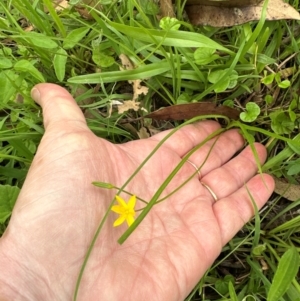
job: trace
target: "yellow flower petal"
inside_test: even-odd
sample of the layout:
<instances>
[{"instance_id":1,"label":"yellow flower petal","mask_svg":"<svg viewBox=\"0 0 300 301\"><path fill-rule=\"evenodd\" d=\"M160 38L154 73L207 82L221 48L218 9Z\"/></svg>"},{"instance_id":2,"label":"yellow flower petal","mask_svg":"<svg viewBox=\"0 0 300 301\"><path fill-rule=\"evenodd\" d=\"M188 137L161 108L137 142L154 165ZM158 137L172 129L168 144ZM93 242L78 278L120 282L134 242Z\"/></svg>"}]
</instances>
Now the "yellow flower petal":
<instances>
[{"instance_id":1,"label":"yellow flower petal","mask_svg":"<svg viewBox=\"0 0 300 301\"><path fill-rule=\"evenodd\" d=\"M117 220L116 219L113 225L115 227L120 225L125 221L126 217L125 215L121 215Z\"/></svg>"},{"instance_id":2,"label":"yellow flower petal","mask_svg":"<svg viewBox=\"0 0 300 301\"><path fill-rule=\"evenodd\" d=\"M136 213L134 208L136 204L136 196L132 195L127 203L119 196L115 196L115 198L119 205L115 205L111 207L111 210L116 213L120 215L114 223L113 226L115 227L121 225L126 219L126 221L129 227L134 221L134 217Z\"/></svg>"},{"instance_id":3,"label":"yellow flower petal","mask_svg":"<svg viewBox=\"0 0 300 301\"><path fill-rule=\"evenodd\" d=\"M111 207L111 211L112 211L119 214L124 214L124 210L125 211L123 206L117 205L115 205Z\"/></svg>"},{"instance_id":4,"label":"yellow flower petal","mask_svg":"<svg viewBox=\"0 0 300 301\"><path fill-rule=\"evenodd\" d=\"M126 220L127 223L129 227L133 224L134 221L134 217L131 215L127 215Z\"/></svg>"},{"instance_id":5,"label":"yellow flower petal","mask_svg":"<svg viewBox=\"0 0 300 301\"><path fill-rule=\"evenodd\" d=\"M133 209L134 209L136 202L136 196L134 195L132 195L129 200L127 206L128 208Z\"/></svg>"},{"instance_id":6,"label":"yellow flower petal","mask_svg":"<svg viewBox=\"0 0 300 301\"><path fill-rule=\"evenodd\" d=\"M115 197L118 202L120 206L125 207L127 207L127 204L126 203L120 196L116 195Z\"/></svg>"}]
</instances>

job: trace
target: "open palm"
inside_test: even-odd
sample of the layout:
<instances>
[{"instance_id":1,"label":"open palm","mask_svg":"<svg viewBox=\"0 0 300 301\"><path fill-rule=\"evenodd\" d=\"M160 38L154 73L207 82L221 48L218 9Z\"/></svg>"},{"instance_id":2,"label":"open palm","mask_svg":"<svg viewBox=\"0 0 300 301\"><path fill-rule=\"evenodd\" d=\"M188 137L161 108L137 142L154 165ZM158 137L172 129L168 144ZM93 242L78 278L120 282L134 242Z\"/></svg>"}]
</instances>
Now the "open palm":
<instances>
[{"instance_id":1,"label":"open palm","mask_svg":"<svg viewBox=\"0 0 300 301\"><path fill-rule=\"evenodd\" d=\"M41 95L36 101L42 106L46 131L33 162L13 212L9 227L0 241L0 268L3 272L0 276L0 293L15 300L71 300L74 293L76 281L86 253L97 228L117 191L94 187L90 182L101 181L121 187L167 132L161 133L148 139L115 145L97 137L88 129L83 114L67 91L60 87L50 84L37 85ZM232 130L221 135L212 149L213 141L208 142L190 157L190 161L199 166L205 161L201 171L201 181L211 187L218 197L217 203L201 183L198 174L174 194L155 206L124 244L118 245L117 240L127 228L126 224L113 228L113 222L119 216L111 211L101 231L90 257L79 288L78 300L130 300L179 300L183 300L218 255L221 249L254 213L249 191L260 208L268 199L274 187L272 177L256 175L257 167L250 148L246 148L238 155L231 159L245 144L238 131ZM126 190L148 202L186 153L221 126L210 120L181 128L162 146L127 186ZM187 161L161 195L165 197L196 171ZM261 144L255 145L262 163L267 153ZM137 210L145 205L138 200ZM120 194L125 199L129 197L125 194Z\"/></svg>"}]
</instances>

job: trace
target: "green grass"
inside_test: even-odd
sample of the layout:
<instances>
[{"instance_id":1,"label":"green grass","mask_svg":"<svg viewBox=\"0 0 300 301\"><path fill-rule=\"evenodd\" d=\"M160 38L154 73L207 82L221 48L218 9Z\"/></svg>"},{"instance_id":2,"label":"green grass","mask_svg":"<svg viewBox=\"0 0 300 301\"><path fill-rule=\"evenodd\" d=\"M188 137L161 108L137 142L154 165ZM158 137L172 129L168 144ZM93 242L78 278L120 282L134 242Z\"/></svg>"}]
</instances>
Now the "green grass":
<instances>
[{"instance_id":1,"label":"green grass","mask_svg":"<svg viewBox=\"0 0 300 301\"><path fill-rule=\"evenodd\" d=\"M225 104L236 108L247 114L241 115L242 120L230 123L230 127L238 127L251 145L256 140L266 144L268 152L268 161L261 169L294 184L300 184L300 142L299 127L300 119L299 88L300 39L298 21L265 21L263 17L260 21L228 28L193 27L184 16L182 1L175 1L178 29L169 29L173 24L167 21L160 23L156 16L160 8L152 1L105 1L101 11L93 10L90 19L83 18L73 5L59 12L52 8L50 0L37 1L25 0L1 0L0 5L0 64L0 161L0 184L21 188L27 172L43 133L41 110L30 98L30 89L39 82L53 82L65 87L70 91L86 114L89 127L99 136L117 143L138 139L138 131L152 120L136 121L129 125L124 121L146 115L145 111L133 112L129 111L120 115L115 108L109 113L111 107L116 101L132 99L132 86L126 81L140 79L149 89L148 94L140 96L142 107L149 112L163 106L203 101L208 98L212 99L218 104ZM271 286L279 260L291 245L300 246L298 231L300 224L298 213L300 201L290 202L275 193L264 209L237 234L223 249L222 253L213 266L200 281L187 300L265 300ZM300 300L299 277L289 281L287 291L280 300L291 301ZM118 57L124 53L134 65L134 70L120 70L121 62ZM159 123L158 131L169 127L171 123ZM299 0L289 0L290 5L298 8ZM0 225L1 234L7 225L7 221ZM289 255L287 263L293 263L293 254ZM245 116L251 119L250 123L245 123ZM282 279L287 275L280 271ZM6 210L12 210L7 204Z\"/></svg>"}]
</instances>

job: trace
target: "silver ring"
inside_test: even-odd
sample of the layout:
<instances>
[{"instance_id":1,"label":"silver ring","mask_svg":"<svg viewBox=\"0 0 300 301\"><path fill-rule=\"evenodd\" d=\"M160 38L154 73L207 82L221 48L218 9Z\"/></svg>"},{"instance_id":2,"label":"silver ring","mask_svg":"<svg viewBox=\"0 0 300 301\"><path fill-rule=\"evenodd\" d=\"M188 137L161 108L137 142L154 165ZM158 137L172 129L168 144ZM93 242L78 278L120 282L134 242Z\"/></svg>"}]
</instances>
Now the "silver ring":
<instances>
[{"instance_id":1,"label":"silver ring","mask_svg":"<svg viewBox=\"0 0 300 301\"><path fill-rule=\"evenodd\" d=\"M213 197L214 201L217 201L218 199L216 195L210 187L206 184L200 181L201 184L208 190L212 197Z\"/></svg>"},{"instance_id":2,"label":"silver ring","mask_svg":"<svg viewBox=\"0 0 300 301\"><path fill-rule=\"evenodd\" d=\"M196 170L200 177L201 179L201 173L199 169L196 165L197 164L195 164L189 160L186 160L186 162L187 162L193 166Z\"/></svg>"}]
</instances>

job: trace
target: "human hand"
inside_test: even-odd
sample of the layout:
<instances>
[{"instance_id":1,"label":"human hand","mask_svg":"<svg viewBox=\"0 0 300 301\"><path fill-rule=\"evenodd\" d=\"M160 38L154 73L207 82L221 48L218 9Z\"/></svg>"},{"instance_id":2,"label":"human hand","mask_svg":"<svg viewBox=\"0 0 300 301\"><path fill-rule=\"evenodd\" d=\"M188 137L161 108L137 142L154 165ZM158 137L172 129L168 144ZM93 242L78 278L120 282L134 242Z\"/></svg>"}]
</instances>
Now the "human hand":
<instances>
[{"instance_id":1,"label":"human hand","mask_svg":"<svg viewBox=\"0 0 300 301\"><path fill-rule=\"evenodd\" d=\"M35 100L42 106L46 130L16 204L8 227L0 241L0 300L72 300L77 278L88 248L99 224L116 192L95 187L91 183L95 181L107 182L120 187L166 134L166 131L147 139L116 145L97 137L88 129L82 112L67 91L53 84L40 84L35 86L41 97L34 95ZM219 198L217 202L201 183L197 174L177 192L164 201L154 206L144 220L122 246L116 242L128 226L112 227L117 214L110 213L91 254L79 288L78 300L140 300L183 300L220 253L221 249L252 216L254 211L248 190L260 209L274 189L273 179L268 175L257 175L257 167L251 150L247 146L238 156L231 158L243 147L244 142L237 130L230 130L220 135L201 170L201 181L209 186ZM125 189L145 200L149 200L186 153L221 126L212 120L185 126L168 139ZM191 164L185 163L165 191L165 196L196 171ZM215 141L210 140L188 159L198 166L202 164ZM266 157L265 147L256 143L256 150L262 163ZM120 194L126 199L128 195Z\"/></svg>"}]
</instances>

